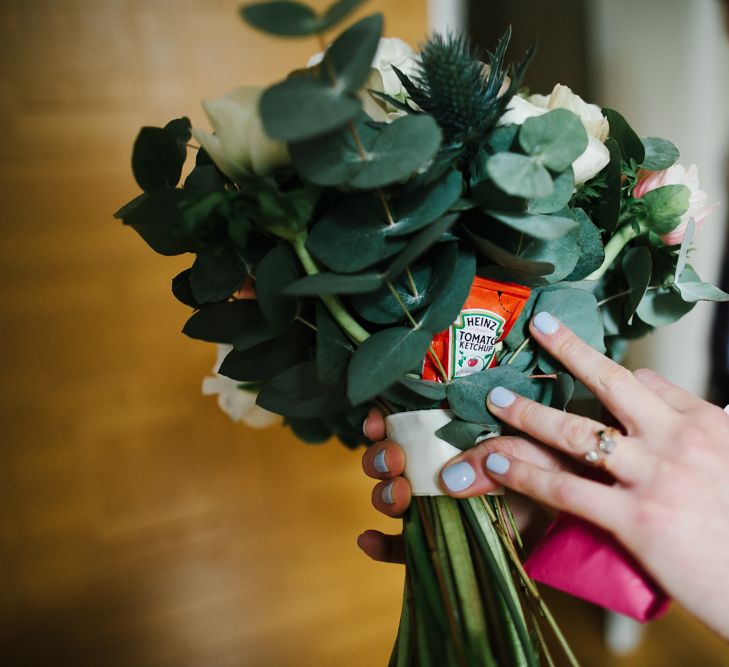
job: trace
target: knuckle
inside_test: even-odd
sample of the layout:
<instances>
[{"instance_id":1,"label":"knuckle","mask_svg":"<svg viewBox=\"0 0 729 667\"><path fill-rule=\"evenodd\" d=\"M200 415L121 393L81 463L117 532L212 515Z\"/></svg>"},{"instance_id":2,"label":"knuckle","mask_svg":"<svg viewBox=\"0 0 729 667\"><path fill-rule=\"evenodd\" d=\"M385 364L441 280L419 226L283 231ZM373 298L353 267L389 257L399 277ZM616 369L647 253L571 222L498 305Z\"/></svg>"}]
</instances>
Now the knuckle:
<instances>
[{"instance_id":1,"label":"knuckle","mask_svg":"<svg viewBox=\"0 0 729 667\"><path fill-rule=\"evenodd\" d=\"M550 487L550 496L556 506L563 508L568 508L574 505L574 486L569 483L569 478L565 476L559 475L554 477Z\"/></svg>"},{"instance_id":2,"label":"knuckle","mask_svg":"<svg viewBox=\"0 0 729 667\"><path fill-rule=\"evenodd\" d=\"M531 424L538 420L538 413L540 405L532 401L526 399L522 399L518 401L514 411L515 420L519 423L516 425L525 424Z\"/></svg>"},{"instance_id":3,"label":"knuckle","mask_svg":"<svg viewBox=\"0 0 729 667\"><path fill-rule=\"evenodd\" d=\"M556 357L561 358L569 357L575 345L577 338L573 332L565 330L559 338L554 347L554 353Z\"/></svg>"},{"instance_id":4,"label":"knuckle","mask_svg":"<svg viewBox=\"0 0 729 667\"><path fill-rule=\"evenodd\" d=\"M594 438L596 429L592 423L580 417L569 417L566 423L563 431L565 440L570 449L576 451L580 451L584 449L589 449L592 443L591 442Z\"/></svg>"},{"instance_id":5,"label":"knuckle","mask_svg":"<svg viewBox=\"0 0 729 667\"><path fill-rule=\"evenodd\" d=\"M638 368L632 372L633 376L637 379L641 381L651 380L655 377L656 373L648 368Z\"/></svg>"},{"instance_id":6,"label":"knuckle","mask_svg":"<svg viewBox=\"0 0 729 667\"><path fill-rule=\"evenodd\" d=\"M620 389L633 375L621 365L611 363L596 373L595 382L598 391L609 392L614 392Z\"/></svg>"}]
</instances>

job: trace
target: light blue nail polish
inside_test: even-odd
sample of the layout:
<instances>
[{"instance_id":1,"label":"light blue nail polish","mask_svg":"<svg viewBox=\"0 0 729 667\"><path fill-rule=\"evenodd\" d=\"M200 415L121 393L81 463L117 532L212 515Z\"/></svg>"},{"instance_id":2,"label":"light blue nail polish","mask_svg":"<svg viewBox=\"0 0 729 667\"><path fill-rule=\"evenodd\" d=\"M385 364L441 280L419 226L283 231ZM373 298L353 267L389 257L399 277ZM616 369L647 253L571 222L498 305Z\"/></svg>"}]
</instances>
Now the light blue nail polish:
<instances>
[{"instance_id":1,"label":"light blue nail polish","mask_svg":"<svg viewBox=\"0 0 729 667\"><path fill-rule=\"evenodd\" d=\"M510 462L507 458L497 453L491 453L486 460L486 468L491 472L501 475L505 474L509 470Z\"/></svg>"},{"instance_id":2,"label":"light blue nail polish","mask_svg":"<svg viewBox=\"0 0 729 667\"><path fill-rule=\"evenodd\" d=\"M509 390L500 386L498 386L491 390L488 396L488 400L496 407L501 408L506 408L513 404L516 398L515 394Z\"/></svg>"},{"instance_id":3,"label":"light blue nail polish","mask_svg":"<svg viewBox=\"0 0 729 667\"><path fill-rule=\"evenodd\" d=\"M367 438L367 432L366 430L368 418L365 418L362 424L362 426L361 428L363 433Z\"/></svg>"},{"instance_id":4,"label":"light blue nail polish","mask_svg":"<svg viewBox=\"0 0 729 667\"><path fill-rule=\"evenodd\" d=\"M538 312L533 319L534 326L542 333L548 335L554 334L560 327L559 322L549 313L545 311Z\"/></svg>"},{"instance_id":5,"label":"light blue nail polish","mask_svg":"<svg viewBox=\"0 0 729 667\"><path fill-rule=\"evenodd\" d=\"M445 468L442 473L442 478L445 485L450 492L460 492L468 488L475 480L475 472L471 465L464 461L461 461Z\"/></svg>"},{"instance_id":6,"label":"light blue nail polish","mask_svg":"<svg viewBox=\"0 0 729 667\"><path fill-rule=\"evenodd\" d=\"M373 457L373 464L376 471L380 473L386 473L391 472L386 462L386 449L382 449Z\"/></svg>"},{"instance_id":7,"label":"light blue nail polish","mask_svg":"<svg viewBox=\"0 0 729 667\"><path fill-rule=\"evenodd\" d=\"M382 500L387 504L390 505L394 504L393 488L394 482L391 481L384 487L381 493Z\"/></svg>"}]
</instances>

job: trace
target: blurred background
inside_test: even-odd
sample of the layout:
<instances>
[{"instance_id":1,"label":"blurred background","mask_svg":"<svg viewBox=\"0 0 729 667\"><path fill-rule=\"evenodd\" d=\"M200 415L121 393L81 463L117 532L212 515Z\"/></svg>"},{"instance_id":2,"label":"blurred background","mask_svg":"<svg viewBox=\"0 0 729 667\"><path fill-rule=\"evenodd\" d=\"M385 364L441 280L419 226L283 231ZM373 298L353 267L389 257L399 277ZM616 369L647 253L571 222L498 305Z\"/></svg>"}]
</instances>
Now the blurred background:
<instances>
[{"instance_id":1,"label":"blurred background","mask_svg":"<svg viewBox=\"0 0 729 667\"><path fill-rule=\"evenodd\" d=\"M370 562L355 547L356 535L368 526L395 532L398 526L369 508L370 482L360 473L359 454L333 443L313 448L302 444L280 427L258 432L232 424L211 399L200 396L200 382L215 360L214 348L179 335L188 311L170 295L169 282L190 260L160 257L110 215L138 192L129 165L132 143L140 125L159 125L184 114L197 126L208 128L199 103L243 83L267 85L318 51L314 40L280 41L252 32L237 17L237 0L4 0L0 5L0 117L5 136L0 154L3 241L0 247L0 429L0 662L7 666L230 667L386 664L399 616L402 569ZM514 59L537 37L541 50L527 80L533 91L548 93L558 80L590 100L620 109L639 133L670 137L681 147L683 163L697 162L708 199L725 203L698 238L695 266L704 280L719 280L727 214L725 183L729 57L719 0L490 0L372 0L353 17L384 10L387 33L417 45L429 29L467 28L479 44L490 48L509 23L514 25ZM635 652L622 658L606 649L602 611L585 603L549 593L559 619L585 665L729 665L729 647L678 608L646 629ZM684 321L635 346L629 364L650 365L693 392L706 395L712 362L707 349L714 312L702 303Z\"/></svg>"}]
</instances>

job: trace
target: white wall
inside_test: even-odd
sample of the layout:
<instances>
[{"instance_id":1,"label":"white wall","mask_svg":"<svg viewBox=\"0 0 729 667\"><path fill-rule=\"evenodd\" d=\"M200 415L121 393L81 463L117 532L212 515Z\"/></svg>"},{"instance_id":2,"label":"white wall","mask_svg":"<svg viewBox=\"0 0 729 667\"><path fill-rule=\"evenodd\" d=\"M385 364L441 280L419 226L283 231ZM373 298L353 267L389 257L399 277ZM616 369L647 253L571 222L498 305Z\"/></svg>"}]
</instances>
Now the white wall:
<instances>
[{"instance_id":1,"label":"white wall","mask_svg":"<svg viewBox=\"0 0 729 667\"><path fill-rule=\"evenodd\" d=\"M721 201L722 207L709 218L697 241L691 262L703 280L715 282L718 278L729 204L726 189L726 161L729 136L729 38L725 35L720 3L716 0L588 0L590 63L596 85L596 103L615 108L622 112L640 136L661 136L671 139L681 149L681 162L698 164L702 188L708 192L710 202ZM648 366L695 393L704 393L708 371L708 338L714 309L710 304L700 303L681 321L633 345L628 363L631 367Z\"/></svg>"}]
</instances>

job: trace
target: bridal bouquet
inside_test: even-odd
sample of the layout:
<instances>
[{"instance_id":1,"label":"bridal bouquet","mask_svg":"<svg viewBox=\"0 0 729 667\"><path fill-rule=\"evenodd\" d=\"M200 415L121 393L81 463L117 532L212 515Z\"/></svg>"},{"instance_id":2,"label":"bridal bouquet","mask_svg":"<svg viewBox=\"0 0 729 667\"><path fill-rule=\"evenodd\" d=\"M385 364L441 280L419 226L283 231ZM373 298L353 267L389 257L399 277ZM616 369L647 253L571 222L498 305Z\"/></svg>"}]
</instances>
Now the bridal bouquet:
<instances>
[{"instance_id":1,"label":"bridal bouquet","mask_svg":"<svg viewBox=\"0 0 729 667\"><path fill-rule=\"evenodd\" d=\"M298 2L266 2L241 8L244 20L273 36L318 38L321 52L265 91L246 86L203 104L213 132L192 128L187 117L141 130L133 147L132 170L143 193L115 213L161 255L192 254L192 266L172 279L173 295L195 310L183 329L187 336L228 346L207 392L226 391L225 408L243 415L253 403L278 416L306 443L336 437L349 447L364 443L360 424L374 404L386 412L390 435L405 445L415 501L404 520L407 566L401 621L391 665L537 665L542 657L551 663L539 624L552 625L574 665L574 658L521 563L519 536L503 496L458 500L442 495L437 481L440 466L457 452L499 432L499 423L486 409L486 393L497 384L552 406L566 407L576 388L571 375L530 341L526 324L535 310L549 310L595 348L618 359L629 341L680 318L699 300L727 299L727 294L701 281L686 260L692 238L710 211L693 167L683 168L675 145L665 139L638 137L618 111L589 104L560 84L547 96L521 92L532 49L515 66L507 66L508 31L484 63L463 36L432 36L417 53L399 40L382 38L383 20L379 13L359 20L328 43L325 36L362 2L339 0L321 14ZM195 163L179 184L190 151Z\"/></svg>"}]
</instances>

